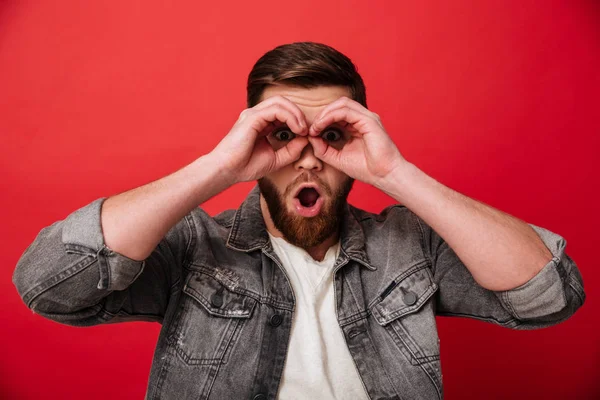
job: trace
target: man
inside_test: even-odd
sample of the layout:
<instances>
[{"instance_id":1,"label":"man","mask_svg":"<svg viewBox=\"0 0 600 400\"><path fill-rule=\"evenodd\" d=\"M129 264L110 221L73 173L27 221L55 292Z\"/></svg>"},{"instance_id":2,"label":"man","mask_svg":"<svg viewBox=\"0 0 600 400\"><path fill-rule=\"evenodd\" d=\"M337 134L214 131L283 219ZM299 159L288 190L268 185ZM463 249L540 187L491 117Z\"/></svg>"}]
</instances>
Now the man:
<instances>
[{"instance_id":1,"label":"man","mask_svg":"<svg viewBox=\"0 0 600 400\"><path fill-rule=\"evenodd\" d=\"M78 326L138 320L155 321L163 324L154 357L146 399L287 399L294 398L343 399L430 399L443 397L436 315L468 316L519 330L552 326L570 317L586 300L580 272L566 252L563 238L464 196L436 182L404 158L388 136L378 115L367 109L364 83L350 60L329 46L306 42L279 46L260 58L248 77L248 107L214 150L165 178L119 195L95 201L41 231L20 259L12 279L27 306L41 315L62 323ZM375 215L346 204L354 178L373 185L401 203ZM238 210L228 210L212 218L197 206L237 182L259 181Z\"/></svg>"}]
</instances>

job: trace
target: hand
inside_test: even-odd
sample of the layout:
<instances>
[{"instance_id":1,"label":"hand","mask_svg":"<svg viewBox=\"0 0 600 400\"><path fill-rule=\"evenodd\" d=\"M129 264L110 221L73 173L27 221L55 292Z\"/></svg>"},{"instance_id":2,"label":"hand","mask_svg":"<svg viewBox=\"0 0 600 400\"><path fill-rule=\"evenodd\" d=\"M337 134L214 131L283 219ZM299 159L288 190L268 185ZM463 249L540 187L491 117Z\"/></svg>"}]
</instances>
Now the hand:
<instances>
[{"instance_id":1,"label":"hand","mask_svg":"<svg viewBox=\"0 0 600 400\"><path fill-rule=\"evenodd\" d=\"M328 105L316 116L310 129L308 139L312 146L316 157L353 178L376 186L394 170L407 162L401 154L385 130L378 115L370 111L357 102L346 97L342 97ZM336 123L343 127L346 136L343 143L328 141L326 135L321 136L321 132L331 125Z\"/></svg>"},{"instance_id":2,"label":"hand","mask_svg":"<svg viewBox=\"0 0 600 400\"><path fill-rule=\"evenodd\" d=\"M304 114L294 103L282 96L273 96L251 108L242 111L235 125L210 154L220 164L226 176L231 177L231 183L256 180L297 160L300 156L303 149L308 143L307 135L308 129ZM266 138L277 126L282 124L287 125L296 136L281 146L273 147Z\"/></svg>"}]
</instances>

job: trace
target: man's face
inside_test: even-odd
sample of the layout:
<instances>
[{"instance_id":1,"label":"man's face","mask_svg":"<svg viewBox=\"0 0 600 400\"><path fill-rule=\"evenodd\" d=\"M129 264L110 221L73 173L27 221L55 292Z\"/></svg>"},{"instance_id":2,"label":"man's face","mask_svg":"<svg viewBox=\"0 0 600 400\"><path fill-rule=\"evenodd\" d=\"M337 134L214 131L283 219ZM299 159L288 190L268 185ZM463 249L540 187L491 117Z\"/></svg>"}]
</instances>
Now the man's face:
<instances>
[{"instance_id":1,"label":"man's face","mask_svg":"<svg viewBox=\"0 0 600 400\"><path fill-rule=\"evenodd\" d=\"M287 241L295 245L306 249L318 245L336 233L339 226L341 214L353 182L347 175L325 163L314 156L312 147L309 143L304 149L299 159L285 167L258 180L262 197L274 226L279 230ZM304 114L308 127L312 124L315 117L325 106L343 96L351 97L348 88L336 86L325 86L309 89L280 85L267 87L263 93L261 101L273 96L282 95L297 105ZM294 134L283 123L276 123L266 140L275 148L285 145L285 139ZM342 146L349 137L340 124L335 124L323 131L322 137L331 139L330 144L334 146Z\"/></svg>"}]
</instances>

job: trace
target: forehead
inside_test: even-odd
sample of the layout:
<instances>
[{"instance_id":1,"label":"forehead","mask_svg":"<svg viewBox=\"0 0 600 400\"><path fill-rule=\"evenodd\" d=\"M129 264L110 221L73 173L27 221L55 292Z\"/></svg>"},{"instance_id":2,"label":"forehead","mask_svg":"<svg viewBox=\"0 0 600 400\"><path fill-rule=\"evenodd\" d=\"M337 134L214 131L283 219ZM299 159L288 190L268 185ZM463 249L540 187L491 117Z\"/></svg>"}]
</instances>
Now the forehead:
<instances>
[{"instance_id":1,"label":"forehead","mask_svg":"<svg viewBox=\"0 0 600 400\"><path fill-rule=\"evenodd\" d=\"M300 87L277 84L268 86L263 92L260 102L274 96L280 95L295 103L307 116L315 114L327 105L343 96L351 97L349 88L342 86L320 86L308 89Z\"/></svg>"}]
</instances>

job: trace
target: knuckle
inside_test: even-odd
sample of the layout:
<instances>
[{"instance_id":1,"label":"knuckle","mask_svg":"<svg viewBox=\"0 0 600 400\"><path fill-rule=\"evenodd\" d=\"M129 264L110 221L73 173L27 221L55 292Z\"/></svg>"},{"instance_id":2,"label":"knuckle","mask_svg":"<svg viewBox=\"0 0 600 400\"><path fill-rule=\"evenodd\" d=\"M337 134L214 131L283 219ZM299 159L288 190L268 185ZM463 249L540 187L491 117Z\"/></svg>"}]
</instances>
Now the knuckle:
<instances>
[{"instance_id":1,"label":"knuckle","mask_svg":"<svg viewBox=\"0 0 600 400\"><path fill-rule=\"evenodd\" d=\"M247 108L242 111L239 116L239 120L242 120L248 117L248 116L252 111L251 109Z\"/></svg>"},{"instance_id":2,"label":"knuckle","mask_svg":"<svg viewBox=\"0 0 600 400\"><path fill-rule=\"evenodd\" d=\"M283 102L289 102L289 100L282 95L276 95L272 97L271 97L273 104L277 105Z\"/></svg>"},{"instance_id":3,"label":"knuckle","mask_svg":"<svg viewBox=\"0 0 600 400\"><path fill-rule=\"evenodd\" d=\"M278 119L281 118L281 114L286 112L286 109L279 104L275 104L270 107L272 111L273 109L275 114L278 118Z\"/></svg>"}]
</instances>

